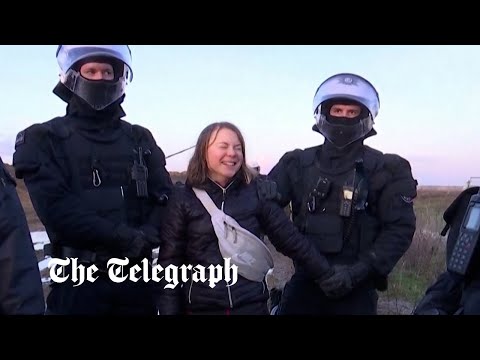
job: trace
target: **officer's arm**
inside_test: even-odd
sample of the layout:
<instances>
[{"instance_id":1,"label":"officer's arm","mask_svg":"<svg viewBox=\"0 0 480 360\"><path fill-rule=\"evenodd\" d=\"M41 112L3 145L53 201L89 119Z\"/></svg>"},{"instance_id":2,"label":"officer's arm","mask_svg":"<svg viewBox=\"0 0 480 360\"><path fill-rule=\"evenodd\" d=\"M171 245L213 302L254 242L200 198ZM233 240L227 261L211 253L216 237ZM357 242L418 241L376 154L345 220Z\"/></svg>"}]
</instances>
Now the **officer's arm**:
<instances>
[{"instance_id":1,"label":"officer's arm","mask_svg":"<svg viewBox=\"0 0 480 360\"><path fill-rule=\"evenodd\" d=\"M291 201L292 197L292 182L291 178L299 173L298 166L298 160L296 156L296 151L285 153L279 161L271 170L268 175L268 179L276 182L277 186L277 190L281 198L278 202L280 206L285 207Z\"/></svg>"},{"instance_id":2,"label":"officer's arm","mask_svg":"<svg viewBox=\"0 0 480 360\"><path fill-rule=\"evenodd\" d=\"M37 215L45 226L64 235L70 246L74 247L78 244L84 246L94 244L103 243L111 248L117 248L118 244L113 233L118 225L98 216L94 211L87 210L83 207L81 198L73 193L66 180L68 173L65 168L66 164L60 165L58 159L55 155L48 132L40 125L35 125L24 131L21 141L17 141L13 158L14 165L17 178L24 180Z\"/></svg>"},{"instance_id":3,"label":"officer's arm","mask_svg":"<svg viewBox=\"0 0 480 360\"><path fill-rule=\"evenodd\" d=\"M21 204L15 189L14 181L7 175L6 170L2 168L2 163L0 162L0 284L0 315L44 315L45 306L40 274L29 230Z\"/></svg>"},{"instance_id":4,"label":"officer's arm","mask_svg":"<svg viewBox=\"0 0 480 360\"><path fill-rule=\"evenodd\" d=\"M149 171L148 184L149 193L154 205L153 210L146 221L146 223L152 225L158 229L160 228L161 222L165 215L167 202L171 196L173 185L170 175L166 168L166 161L164 152L162 150L157 144L150 131L146 129L144 129L152 154L147 159L148 173Z\"/></svg>"},{"instance_id":5,"label":"officer's arm","mask_svg":"<svg viewBox=\"0 0 480 360\"><path fill-rule=\"evenodd\" d=\"M162 227L160 236L161 240L157 264L161 266L164 270L169 266L174 266L178 269L184 264L187 241L187 228L186 213L182 194L184 190L180 187L176 187L173 191L166 207L166 218ZM181 314L183 309L182 304L181 285L177 284L173 289L167 286L173 287L175 284L166 282L165 277L158 283L156 290L156 304L160 315L176 315ZM164 276L163 272L159 277Z\"/></svg>"},{"instance_id":6,"label":"officer's arm","mask_svg":"<svg viewBox=\"0 0 480 360\"><path fill-rule=\"evenodd\" d=\"M386 184L380 194L378 199L376 215L380 223L380 231L371 249L362 254L361 258L371 265L378 275L387 276L393 269L402 256L405 254L411 244L416 228L416 218L413 201L417 194L417 182L413 177L411 171L410 166L406 160L398 157L398 162L395 166L397 171L396 175Z\"/></svg>"},{"instance_id":7,"label":"officer's arm","mask_svg":"<svg viewBox=\"0 0 480 360\"><path fill-rule=\"evenodd\" d=\"M276 202L270 201L260 201L259 210L260 215L259 220L265 232L272 243L277 250L284 255L303 265L309 272L313 278L318 280L330 275L331 269L325 257L318 252L311 242L306 239L297 229L287 216L283 210Z\"/></svg>"}]
</instances>

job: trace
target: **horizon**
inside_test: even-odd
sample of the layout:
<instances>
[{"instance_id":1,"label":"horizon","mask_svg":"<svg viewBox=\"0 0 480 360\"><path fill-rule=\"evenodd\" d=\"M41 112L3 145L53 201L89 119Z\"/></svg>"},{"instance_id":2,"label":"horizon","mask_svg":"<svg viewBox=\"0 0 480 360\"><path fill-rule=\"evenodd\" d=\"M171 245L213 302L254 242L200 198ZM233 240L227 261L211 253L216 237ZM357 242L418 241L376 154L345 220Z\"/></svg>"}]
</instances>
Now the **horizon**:
<instances>
[{"instance_id":1,"label":"horizon","mask_svg":"<svg viewBox=\"0 0 480 360\"><path fill-rule=\"evenodd\" d=\"M464 185L418 185L417 189L422 190L422 189L429 190L441 191L446 190L457 190L465 187L465 183ZM186 174L186 170L183 171L171 170L168 172L171 174L185 175ZM470 187L479 187L480 185L480 180L477 180L471 184ZM7 162L5 162L6 165L13 168L13 165Z\"/></svg>"},{"instance_id":2,"label":"horizon","mask_svg":"<svg viewBox=\"0 0 480 360\"><path fill-rule=\"evenodd\" d=\"M240 128L246 140L247 163L259 162L263 173L268 173L285 152L298 148L306 148L323 143L323 136L310 130L314 122L311 106L315 90L327 77L340 72L353 72L366 78L375 86L380 96L380 111L373 127L379 134L366 140L365 144L385 153L395 153L407 159L420 186L464 186L469 178L480 176L480 169L471 159L479 150L477 135L480 129L476 106L480 92L480 46L334 45L130 45L133 59L133 82L128 85L123 107L127 115L124 120L147 127L167 156L194 145L202 129L213 121L230 121ZM51 92L58 81L58 68L55 57L56 45L2 45L0 49L0 63L6 71L0 90L4 103L0 110L3 123L0 139L0 155L6 163L11 164L16 134L31 125L65 114L66 105ZM167 170L180 172L185 171L193 149L167 159Z\"/></svg>"}]
</instances>

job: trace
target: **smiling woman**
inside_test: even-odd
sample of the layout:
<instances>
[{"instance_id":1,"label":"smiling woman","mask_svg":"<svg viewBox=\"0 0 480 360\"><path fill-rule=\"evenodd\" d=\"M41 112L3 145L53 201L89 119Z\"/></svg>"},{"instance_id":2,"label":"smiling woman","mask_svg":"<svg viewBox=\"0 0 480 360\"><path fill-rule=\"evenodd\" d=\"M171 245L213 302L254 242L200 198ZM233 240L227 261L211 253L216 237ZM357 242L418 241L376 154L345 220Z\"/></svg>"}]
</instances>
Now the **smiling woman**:
<instances>
[{"instance_id":1,"label":"smiling woman","mask_svg":"<svg viewBox=\"0 0 480 360\"><path fill-rule=\"evenodd\" d=\"M330 268L324 257L301 235L279 205L262 194L262 180L246 164L244 139L239 129L231 123L222 122L209 125L201 132L188 167L186 184L177 186L168 204L167 219L163 222L160 249L157 263L164 268L186 264L198 264L205 267L222 265L225 258L231 258L239 272L238 280L234 285L221 280L213 289L203 282L190 281L182 287L166 290L167 283L159 283L157 305L160 314L233 314L268 315L268 303L269 293L265 278L273 263L269 261L268 250L265 246L263 234L268 236L275 249L299 263L316 279L322 279L330 274Z\"/></svg>"},{"instance_id":2,"label":"smiling woman","mask_svg":"<svg viewBox=\"0 0 480 360\"><path fill-rule=\"evenodd\" d=\"M244 179L246 183L249 183L255 174L246 166L245 143L244 138L237 126L227 122L209 124L203 131L198 138L195 151L189 163L187 171L187 181L194 186L204 183L208 178L225 187L236 174Z\"/></svg>"},{"instance_id":3,"label":"smiling woman","mask_svg":"<svg viewBox=\"0 0 480 360\"><path fill-rule=\"evenodd\" d=\"M243 151L243 147L236 132L227 128L223 128L215 131L210 137L207 155L208 174L210 178L223 186L226 186L240 168L243 162L244 156Z\"/></svg>"}]
</instances>

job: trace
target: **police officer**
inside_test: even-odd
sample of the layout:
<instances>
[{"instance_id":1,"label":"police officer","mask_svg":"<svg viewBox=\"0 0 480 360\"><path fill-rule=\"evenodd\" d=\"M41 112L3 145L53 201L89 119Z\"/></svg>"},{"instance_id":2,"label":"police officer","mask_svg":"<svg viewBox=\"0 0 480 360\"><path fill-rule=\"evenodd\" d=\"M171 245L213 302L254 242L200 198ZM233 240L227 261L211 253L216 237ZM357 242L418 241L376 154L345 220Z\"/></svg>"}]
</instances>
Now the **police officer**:
<instances>
[{"instance_id":1,"label":"police officer","mask_svg":"<svg viewBox=\"0 0 480 360\"><path fill-rule=\"evenodd\" d=\"M125 97L125 88L133 78L130 48L126 45L59 45L56 56L61 71L60 80L54 90L55 94L68 104L65 115L40 124L34 124L17 135L14 158L16 177L24 179L37 214L45 226L52 245L52 257L77 259L77 263L86 267L95 265L99 270L94 273L96 279L76 286L71 276L66 282L53 282L47 301L47 314L156 314L151 291L151 282L126 280L119 283L113 282L107 271L107 262L112 258L128 258L128 266L144 264L143 260L151 261L152 249L158 246L158 230L162 216L162 207L168 199L172 183L166 168L165 155L157 145L150 131L138 125L133 125L121 119L125 114L121 106Z\"/></svg>"},{"instance_id":2,"label":"police officer","mask_svg":"<svg viewBox=\"0 0 480 360\"><path fill-rule=\"evenodd\" d=\"M387 277L399 260L410 246L415 230L416 220L413 207L417 184L412 175L409 162L397 155L383 153L365 145L364 140L377 134L372 127L380 105L378 93L369 81L355 74L341 73L329 77L318 88L313 99L313 112L316 122L312 129L326 137L323 145L287 152L269 174L269 178L276 182L281 196L280 204L284 206L291 202L293 222L317 247L328 259L335 269L335 274L320 284L316 284L307 275L303 268L295 264L295 273L285 287L280 306L279 314L377 314L378 290L386 290Z\"/></svg>"},{"instance_id":3,"label":"police officer","mask_svg":"<svg viewBox=\"0 0 480 360\"><path fill-rule=\"evenodd\" d=\"M43 315L45 310L45 304L40 274L25 214L16 191L16 181L7 170L0 157L0 315Z\"/></svg>"}]
</instances>

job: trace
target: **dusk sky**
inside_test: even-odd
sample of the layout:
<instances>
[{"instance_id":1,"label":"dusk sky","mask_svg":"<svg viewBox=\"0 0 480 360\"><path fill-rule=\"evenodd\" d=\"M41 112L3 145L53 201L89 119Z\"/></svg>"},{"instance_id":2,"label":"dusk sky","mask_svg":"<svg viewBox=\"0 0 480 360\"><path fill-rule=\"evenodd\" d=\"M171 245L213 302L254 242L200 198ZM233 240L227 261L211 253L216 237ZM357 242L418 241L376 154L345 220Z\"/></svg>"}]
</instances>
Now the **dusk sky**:
<instances>
[{"instance_id":1,"label":"dusk sky","mask_svg":"<svg viewBox=\"0 0 480 360\"><path fill-rule=\"evenodd\" d=\"M258 161L264 173L269 171L285 152L298 148L304 148L323 143L323 137L311 130L313 123L312 102L315 91L321 82L337 72L353 72L367 78L376 88L380 96L380 111L374 126L379 134L364 143L384 152L396 153L408 159L420 185L464 185L470 176L480 176L479 144L480 132L480 46L404 46L400 45L350 46L314 45L304 46L230 45L193 46L177 45L131 45L133 61L133 82L128 85L124 108L127 114L125 120L145 126L151 130L158 144L168 155L194 145L201 130L213 121L231 121L241 129L246 139L247 162ZM64 114L67 105L51 92L59 79L55 53L58 45L1 45L0 50L0 67L5 71L0 85L2 130L0 134L0 154L5 162L11 163L16 134L27 127ZM172 171L184 171L194 150L167 159L167 168Z\"/></svg>"}]
</instances>

